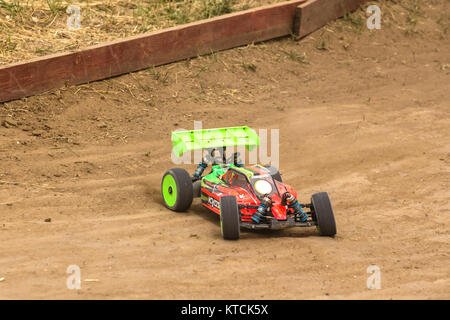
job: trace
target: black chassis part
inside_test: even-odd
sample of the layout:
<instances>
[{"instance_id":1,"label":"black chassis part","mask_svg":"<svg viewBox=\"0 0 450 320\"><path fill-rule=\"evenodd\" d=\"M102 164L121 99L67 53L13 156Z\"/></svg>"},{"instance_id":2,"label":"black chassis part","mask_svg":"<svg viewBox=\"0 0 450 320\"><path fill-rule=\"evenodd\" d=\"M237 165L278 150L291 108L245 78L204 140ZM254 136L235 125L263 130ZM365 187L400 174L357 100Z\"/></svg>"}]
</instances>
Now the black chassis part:
<instances>
[{"instance_id":1,"label":"black chassis part","mask_svg":"<svg viewBox=\"0 0 450 320\"><path fill-rule=\"evenodd\" d=\"M285 220L282 220L272 219L267 223L262 223L256 224L249 222L242 222L241 220L240 226L243 228L256 230L257 229L282 229L292 227L310 227L315 226L318 224L314 221L298 222L293 217L289 217Z\"/></svg>"}]
</instances>

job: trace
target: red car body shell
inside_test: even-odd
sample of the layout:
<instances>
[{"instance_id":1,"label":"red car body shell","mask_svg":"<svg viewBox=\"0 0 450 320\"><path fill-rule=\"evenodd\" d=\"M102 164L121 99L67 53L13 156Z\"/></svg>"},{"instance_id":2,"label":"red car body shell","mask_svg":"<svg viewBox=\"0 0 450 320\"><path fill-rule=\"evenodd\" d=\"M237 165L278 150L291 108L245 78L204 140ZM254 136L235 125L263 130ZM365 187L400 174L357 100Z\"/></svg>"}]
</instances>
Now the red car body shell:
<instances>
[{"instance_id":1,"label":"red car body shell","mask_svg":"<svg viewBox=\"0 0 450 320\"><path fill-rule=\"evenodd\" d=\"M205 187L202 186L201 190L201 194L209 198L202 200L202 205L220 216L220 198L223 196L235 196L237 200L238 205L241 205L241 221L251 221L251 217L257 209L255 208L260 205L260 201L253 191L251 187L247 189L222 183L218 184L209 181L205 181ZM292 187L284 183L274 180L278 192L276 192L271 196L272 202L271 212L272 212L274 218L278 220L287 220L287 215L292 212L286 206L281 204L281 195L288 192L297 198L297 193ZM251 208L246 208L247 206L251 206ZM222 180L223 176L220 177Z\"/></svg>"}]
</instances>

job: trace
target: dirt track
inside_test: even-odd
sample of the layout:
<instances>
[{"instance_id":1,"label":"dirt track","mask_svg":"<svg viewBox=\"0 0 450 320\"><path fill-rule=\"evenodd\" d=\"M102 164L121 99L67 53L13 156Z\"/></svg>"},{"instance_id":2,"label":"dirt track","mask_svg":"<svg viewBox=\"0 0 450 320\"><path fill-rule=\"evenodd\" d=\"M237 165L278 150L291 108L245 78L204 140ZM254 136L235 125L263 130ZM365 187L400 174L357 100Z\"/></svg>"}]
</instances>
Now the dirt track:
<instances>
[{"instance_id":1,"label":"dirt track","mask_svg":"<svg viewBox=\"0 0 450 320\"><path fill-rule=\"evenodd\" d=\"M80 87L72 87L0 106L3 117L11 123L0 129L0 279L0 298L235 298L252 299L427 298L450 299L449 245L450 241L450 140L449 63L450 41L432 23L446 5L444 0L440 5L427 10L419 33L408 36L392 25L375 32L337 32L335 23L299 42L286 39L229 51ZM284 180L296 188L302 201L308 201L311 193L328 190L334 206L339 234L334 239L319 237L314 229L293 229L274 232L245 232L237 243L222 241L217 217L207 212L196 201L188 213L175 213L163 208L159 191L160 177L170 166L170 131L179 128L192 129L194 120L202 120L205 127L248 125L254 128L280 128L280 169ZM82 268L82 290L71 291L66 288L66 268L74 263ZM381 290L366 289L367 267L373 263L381 268ZM326 41L327 50L317 50L320 39ZM306 54L306 58L297 59L288 53Z\"/></svg>"}]
</instances>

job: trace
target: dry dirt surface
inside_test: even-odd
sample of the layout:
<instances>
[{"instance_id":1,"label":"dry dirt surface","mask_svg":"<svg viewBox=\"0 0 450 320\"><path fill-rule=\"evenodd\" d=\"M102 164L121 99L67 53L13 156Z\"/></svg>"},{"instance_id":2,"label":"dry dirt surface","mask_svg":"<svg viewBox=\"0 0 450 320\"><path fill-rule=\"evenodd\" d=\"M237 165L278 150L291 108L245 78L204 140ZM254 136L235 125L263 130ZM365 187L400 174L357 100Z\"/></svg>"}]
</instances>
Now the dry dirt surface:
<instances>
[{"instance_id":1,"label":"dry dirt surface","mask_svg":"<svg viewBox=\"0 0 450 320\"><path fill-rule=\"evenodd\" d=\"M448 32L449 1L404 2L418 5L409 7L389 2L381 2L383 13L382 30L365 30L364 10L333 23L300 41L286 38L222 52L82 86L71 87L0 105L0 298L139 299L450 299L450 206L450 78L450 44ZM221 237L218 217L202 208L197 199L187 213L176 213L164 208L160 192L160 181L164 172L172 166L170 132L178 128L193 129L194 120L203 121L203 128L245 125L255 128L280 129L280 169L284 181L296 188L301 202L308 202L312 192L327 191L333 203L338 231L335 238L320 237L315 229L301 228L262 232L242 232L240 241L224 241ZM67 290L68 265L78 265L81 269L81 290ZM381 272L381 290L367 290L366 283L369 265L377 265Z\"/></svg>"}]
</instances>

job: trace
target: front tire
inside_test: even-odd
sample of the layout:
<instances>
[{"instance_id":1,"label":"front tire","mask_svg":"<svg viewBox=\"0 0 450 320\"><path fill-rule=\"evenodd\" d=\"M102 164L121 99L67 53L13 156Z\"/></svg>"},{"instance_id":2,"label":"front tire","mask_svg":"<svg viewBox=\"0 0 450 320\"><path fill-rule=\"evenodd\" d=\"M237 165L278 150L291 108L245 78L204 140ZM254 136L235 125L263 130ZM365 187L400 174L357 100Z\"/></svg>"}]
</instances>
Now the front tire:
<instances>
[{"instance_id":1,"label":"front tire","mask_svg":"<svg viewBox=\"0 0 450 320\"><path fill-rule=\"evenodd\" d=\"M333 236L337 233L335 220L334 215L329 197L326 192L321 192L312 195L311 200L314 212L313 211L313 216L317 222L317 228L321 236Z\"/></svg>"},{"instance_id":2,"label":"front tire","mask_svg":"<svg viewBox=\"0 0 450 320\"><path fill-rule=\"evenodd\" d=\"M192 180L188 172L181 168L174 168L167 171L163 176L161 184L161 191L163 198L165 206L170 209L174 211L185 211L189 208L192 203L193 199L193 189Z\"/></svg>"},{"instance_id":3,"label":"front tire","mask_svg":"<svg viewBox=\"0 0 450 320\"><path fill-rule=\"evenodd\" d=\"M225 240L238 240L240 236L240 217L239 210L237 202L236 197L232 196L224 196L220 198L220 221L221 231L222 235Z\"/></svg>"}]
</instances>

